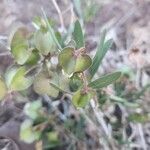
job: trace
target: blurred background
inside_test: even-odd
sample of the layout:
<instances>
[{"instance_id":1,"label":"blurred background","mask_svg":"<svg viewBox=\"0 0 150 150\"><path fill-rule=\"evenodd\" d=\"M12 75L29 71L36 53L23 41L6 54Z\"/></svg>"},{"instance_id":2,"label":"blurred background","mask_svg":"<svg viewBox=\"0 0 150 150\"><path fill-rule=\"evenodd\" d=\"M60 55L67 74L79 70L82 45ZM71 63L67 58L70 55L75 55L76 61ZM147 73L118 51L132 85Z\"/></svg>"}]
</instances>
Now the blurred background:
<instances>
[{"instance_id":1,"label":"blurred background","mask_svg":"<svg viewBox=\"0 0 150 150\"><path fill-rule=\"evenodd\" d=\"M111 48L104 59L98 73L103 74L111 72L115 70L121 70L124 74L121 80L113 87L108 87L102 95L99 95L103 98L105 92L113 93L122 98L127 100L127 102L133 102L137 103L141 106L137 108L128 106L129 103L124 103L119 99L111 98L120 101L116 104L109 101L105 102L105 100L100 102L105 121L111 126L111 130L114 140L111 148L105 143L105 139L101 138L98 140L94 127L88 126L87 130L90 137L89 139L82 142L77 146L77 150L85 150L89 149L96 150L112 150L127 150L131 149L136 150L150 150L150 98L150 92L149 88L150 80L150 0L56 0L0 0L0 53L5 53L8 47L8 37L12 30L19 24L27 25L32 32L33 28L33 21L36 16L42 16L42 9L44 9L53 24L54 28L59 29L60 32L64 33L69 29L71 24L78 18L80 21L84 29L86 40L86 50L93 56L97 47L101 33L105 28L107 31L107 37L108 39L112 38L114 42ZM11 56L7 55L0 55L0 73L4 73L6 69L12 62ZM0 130L0 137L1 135L1 130L3 123L1 123Z\"/></svg>"},{"instance_id":2,"label":"blurred background","mask_svg":"<svg viewBox=\"0 0 150 150\"><path fill-rule=\"evenodd\" d=\"M59 28L60 31L68 29L70 24L72 24L77 17L83 23L85 30L86 40L88 50L91 51L95 48L101 31L107 28L108 34L107 34L108 38L114 39L113 52L111 57L116 56L112 59L109 59L108 63L114 67L121 66L121 61L116 59L126 59L125 55L133 48L140 48L142 52L150 46L148 41L149 37L150 25L150 1L148 0L104 0L106 1L98 0L86 0L88 1L82 0L58 0L57 4L59 8L53 3L53 0L31 0L33 1L28 0L24 1L20 0L0 0L0 23L1 21L0 30L0 39L5 40L6 38L11 32L16 25L20 23L24 24L28 26L32 29L32 23L33 19L37 16L42 16L41 7L45 10L47 14L55 25L56 28ZM1 43L1 50L3 49ZM117 56L121 54L123 56ZM61 20L59 19L61 15ZM115 53L117 55L112 55Z\"/></svg>"}]
</instances>

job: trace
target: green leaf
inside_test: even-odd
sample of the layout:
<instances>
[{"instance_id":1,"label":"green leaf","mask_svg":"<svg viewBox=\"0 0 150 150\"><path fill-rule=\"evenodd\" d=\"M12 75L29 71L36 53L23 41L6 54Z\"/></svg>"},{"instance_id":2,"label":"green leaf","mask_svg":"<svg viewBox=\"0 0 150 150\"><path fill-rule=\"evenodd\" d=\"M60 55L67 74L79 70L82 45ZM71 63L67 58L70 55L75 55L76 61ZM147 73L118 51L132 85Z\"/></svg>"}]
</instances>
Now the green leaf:
<instances>
[{"instance_id":1,"label":"green leaf","mask_svg":"<svg viewBox=\"0 0 150 150\"><path fill-rule=\"evenodd\" d=\"M50 84L55 88L62 92L67 93L69 93L70 95L69 88L69 78L65 75L61 73L63 72L58 71L55 76L57 81L58 82L52 82L51 80Z\"/></svg>"},{"instance_id":2,"label":"green leaf","mask_svg":"<svg viewBox=\"0 0 150 150\"><path fill-rule=\"evenodd\" d=\"M54 144L59 143L59 139L58 134L56 131L53 131L49 132L46 134L49 141L50 142Z\"/></svg>"},{"instance_id":3,"label":"green leaf","mask_svg":"<svg viewBox=\"0 0 150 150\"><path fill-rule=\"evenodd\" d=\"M40 131L34 131L32 126L33 124L34 123L30 120L25 120L22 124L20 130L20 139L27 143L32 143L36 140L38 140L41 134Z\"/></svg>"},{"instance_id":4,"label":"green leaf","mask_svg":"<svg viewBox=\"0 0 150 150\"><path fill-rule=\"evenodd\" d=\"M109 40L105 42L106 32L105 30L102 34L102 36L100 40L100 43L97 49L97 51L93 59L93 62L90 68L89 67L89 71L92 79L93 75L94 76L98 69L105 55L111 46L112 44L112 40Z\"/></svg>"},{"instance_id":5,"label":"green leaf","mask_svg":"<svg viewBox=\"0 0 150 150\"><path fill-rule=\"evenodd\" d=\"M17 71L17 67L15 66L14 66L10 68L9 67L5 74L5 79L7 87L9 88L14 77Z\"/></svg>"},{"instance_id":6,"label":"green leaf","mask_svg":"<svg viewBox=\"0 0 150 150\"><path fill-rule=\"evenodd\" d=\"M31 65L36 65L40 59L40 56L37 50L32 50L30 57L28 58L25 64L28 65L33 66Z\"/></svg>"},{"instance_id":7,"label":"green leaf","mask_svg":"<svg viewBox=\"0 0 150 150\"><path fill-rule=\"evenodd\" d=\"M10 46L12 54L14 57L17 63L21 65L25 63L29 57L30 55L30 51L28 49L29 47L27 38L28 36L27 32L28 33L27 29L23 27L21 27L17 29L17 32L16 30L12 36L11 41L11 42Z\"/></svg>"},{"instance_id":8,"label":"green leaf","mask_svg":"<svg viewBox=\"0 0 150 150\"><path fill-rule=\"evenodd\" d=\"M128 118L128 120L136 123L145 123L149 121L150 119L149 115L147 114L143 114L133 113L135 114L131 114Z\"/></svg>"},{"instance_id":9,"label":"green leaf","mask_svg":"<svg viewBox=\"0 0 150 150\"><path fill-rule=\"evenodd\" d=\"M118 102L116 103L121 103L126 106L129 107L135 108L139 107L139 104L137 103L132 102L128 102L128 100L124 98L112 95L110 95L109 98L113 101Z\"/></svg>"},{"instance_id":10,"label":"green leaf","mask_svg":"<svg viewBox=\"0 0 150 150\"><path fill-rule=\"evenodd\" d=\"M69 74L73 73L74 71L75 66L76 64L76 60L74 56L73 57L74 49L75 48L68 47L66 48L64 48L59 55L58 59L60 64L65 72Z\"/></svg>"},{"instance_id":11,"label":"green leaf","mask_svg":"<svg viewBox=\"0 0 150 150\"><path fill-rule=\"evenodd\" d=\"M121 76L121 72L114 72L116 73L112 73L104 76L100 78L95 80L95 81L90 82L88 86L92 88L97 89L105 87L111 84L115 81Z\"/></svg>"},{"instance_id":12,"label":"green leaf","mask_svg":"<svg viewBox=\"0 0 150 150\"><path fill-rule=\"evenodd\" d=\"M5 96L7 92L7 87L3 79L0 77L0 100L2 100Z\"/></svg>"},{"instance_id":13,"label":"green leaf","mask_svg":"<svg viewBox=\"0 0 150 150\"><path fill-rule=\"evenodd\" d=\"M76 43L76 48L78 49L85 46L84 42L84 38L81 26L79 21L77 20L75 23L73 35L73 37Z\"/></svg>"},{"instance_id":14,"label":"green leaf","mask_svg":"<svg viewBox=\"0 0 150 150\"><path fill-rule=\"evenodd\" d=\"M61 34L61 33L57 31L56 33L55 31L55 36L58 42L60 43L61 47L65 47L64 38Z\"/></svg>"},{"instance_id":15,"label":"green leaf","mask_svg":"<svg viewBox=\"0 0 150 150\"><path fill-rule=\"evenodd\" d=\"M80 72L84 71L90 67L92 63L92 62L91 58L87 55L83 54L85 55L82 55L78 57L77 58L75 69L75 72Z\"/></svg>"},{"instance_id":16,"label":"green leaf","mask_svg":"<svg viewBox=\"0 0 150 150\"><path fill-rule=\"evenodd\" d=\"M18 69L16 73L11 82L10 88L13 90L18 91L24 90L30 87L32 83L32 78L30 77L31 78L26 78L24 77L26 72L26 71L25 67L22 67Z\"/></svg>"},{"instance_id":17,"label":"green leaf","mask_svg":"<svg viewBox=\"0 0 150 150\"><path fill-rule=\"evenodd\" d=\"M74 92L78 90L83 84L83 80L81 80L81 79L78 75L77 73L74 73L72 77L70 78L69 87L70 85L70 90Z\"/></svg>"},{"instance_id":18,"label":"green leaf","mask_svg":"<svg viewBox=\"0 0 150 150\"><path fill-rule=\"evenodd\" d=\"M58 85L59 83L57 75L51 72L51 74L50 74L46 71L44 70L40 72L35 78L33 86L34 86L34 91L39 94L42 95L46 94L53 97L57 97L59 93L59 90L49 83L52 83Z\"/></svg>"},{"instance_id":19,"label":"green leaf","mask_svg":"<svg viewBox=\"0 0 150 150\"><path fill-rule=\"evenodd\" d=\"M55 45L51 34L49 33L51 32L40 30L39 30L35 33L34 38L34 40L36 48L44 55L46 55L50 52L54 52L55 50Z\"/></svg>"},{"instance_id":20,"label":"green leaf","mask_svg":"<svg viewBox=\"0 0 150 150\"><path fill-rule=\"evenodd\" d=\"M88 93L82 91L82 89L78 90L78 91L74 93L72 100L73 103L75 107L82 107L82 108L86 106L88 104L92 97L92 93L88 92Z\"/></svg>"},{"instance_id":21,"label":"green leaf","mask_svg":"<svg viewBox=\"0 0 150 150\"><path fill-rule=\"evenodd\" d=\"M46 27L46 23L42 17L36 16L35 18L34 16L32 23L36 29L40 29L42 27Z\"/></svg>"},{"instance_id":22,"label":"green leaf","mask_svg":"<svg viewBox=\"0 0 150 150\"><path fill-rule=\"evenodd\" d=\"M42 105L41 101L32 101L34 102L30 102L25 105L24 110L25 114L30 117L30 118L34 120L38 118L39 116L39 111L41 110L42 106Z\"/></svg>"},{"instance_id":23,"label":"green leaf","mask_svg":"<svg viewBox=\"0 0 150 150\"><path fill-rule=\"evenodd\" d=\"M58 85L62 90L67 92L68 93L67 91L69 91L69 78L65 75L61 73L58 74L59 78L58 76L59 80L59 85Z\"/></svg>"},{"instance_id":24,"label":"green leaf","mask_svg":"<svg viewBox=\"0 0 150 150\"><path fill-rule=\"evenodd\" d=\"M67 47L63 49L59 55L59 59L58 57L59 63L63 69L67 74L71 74L75 72L80 72L84 71L89 68L92 63L92 61L90 57L88 55L84 54L77 57L76 57L74 53L75 53L75 52L74 48L68 47Z\"/></svg>"},{"instance_id":25,"label":"green leaf","mask_svg":"<svg viewBox=\"0 0 150 150\"><path fill-rule=\"evenodd\" d=\"M52 38L55 43L59 49L59 51L63 49L62 48L58 40L52 27L51 28L51 24L50 24L47 16L44 10L42 8L43 15L47 26L49 31L52 36Z\"/></svg>"},{"instance_id":26,"label":"green leaf","mask_svg":"<svg viewBox=\"0 0 150 150\"><path fill-rule=\"evenodd\" d=\"M42 65L40 64L36 65L35 65L28 67L28 71L27 69L25 76L26 78L35 76L36 75L41 71Z\"/></svg>"},{"instance_id":27,"label":"green leaf","mask_svg":"<svg viewBox=\"0 0 150 150\"><path fill-rule=\"evenodd\" d=\"M19 69L15 67L14 67L10 69L9 69L6 74L6 81L7 85L10 90L19 91L24 90L31 86L32 82L32 77L25 78L26 70L26 68L24 67L20 67Z\"/></svg>"},{"instance_id":28,"label":"green leaf","mask_svg":"<svg viewBox=\"0 0 150 150\"><path fill-rule=\"evenodd\" d=\"M41 25L42 27L42 22L43 22L42 18L38 16L34 17L32 22L33 24L36 29L40 29Z\"/></svg>"}]
</instances>

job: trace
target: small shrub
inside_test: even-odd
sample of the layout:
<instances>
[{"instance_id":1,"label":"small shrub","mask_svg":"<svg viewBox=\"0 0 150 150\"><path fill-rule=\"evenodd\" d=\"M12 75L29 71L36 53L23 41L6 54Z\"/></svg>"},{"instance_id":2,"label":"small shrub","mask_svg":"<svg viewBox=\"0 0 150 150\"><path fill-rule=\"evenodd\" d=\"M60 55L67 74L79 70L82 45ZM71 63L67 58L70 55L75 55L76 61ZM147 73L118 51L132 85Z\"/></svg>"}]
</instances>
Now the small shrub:
<instances>
[{"instance_id":1,"label":"small shrub","mask_svg":"<svg viewBox=\"0 0 150 150\"><path fill-rule=\"evenodd\" d=\"M80 23L78 20L75 22L71 40L76 44L65 43L65 38L59 33L52 28L50 23L48 19L44 13L44 18L39 18L33 23L37 25L34 32L30 32L26 27L18 27L10 37L10 51L13 57L15 62L12 66L8 68L5 75L1 76L0 81L0 100L6 100L8 95L10 95L15 92L24 95L33 91L40 96L47 96L53 98L51 99L59 98L61 92L62 98L66 93L71 97L70 101L75 108L85 108L89 106L91 100L96 98L98 102L99 100L98 91L102 88L107 86L117 80L120 76L122 72L115 72L101 77L97 79L94 78L94 76L97 72L103 58L110 47L112 43L112 40L106 40L105 38L106 32L104 31L101 36L101 40L94 58L91 58L87 53L85 47L85 42L84 37ZM25 113L28 117L28 119L24 121L21 127L20 138L26 142L31 143L35 141L43 140L43 145L48 148L53 147L60 144L60 130L55 127L56 122L60 122L55 118L55 114L51 115L51 112L54 112L55 107L46 109L42 104L40 99L33 102L29 102L25 105L24 110ZM67 125L70 128L74 127L74 131L78 129L74 122L66 120L63 125L64 129ZM84 126L84 120L85 119L81 118L82 125Z\"/></svg>"}]
</instances>

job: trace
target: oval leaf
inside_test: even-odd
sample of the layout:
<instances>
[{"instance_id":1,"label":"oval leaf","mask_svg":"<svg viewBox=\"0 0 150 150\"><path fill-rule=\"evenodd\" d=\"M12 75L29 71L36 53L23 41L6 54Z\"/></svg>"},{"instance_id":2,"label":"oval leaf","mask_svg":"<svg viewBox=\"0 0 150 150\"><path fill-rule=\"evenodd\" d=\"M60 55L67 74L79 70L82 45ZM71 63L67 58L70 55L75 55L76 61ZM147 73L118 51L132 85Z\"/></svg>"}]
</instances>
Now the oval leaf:
<instances>
[{"instance_id":1,"label":"oval leaf","mask_svg":"<svg viewBox=\"0 0 150 150\"><path fill-rule=\"evenodd\" d=\"M97 89L102 88L108 86L108 85L113 83L115 81L121 76L121 72L114 72L116 73L112 73L107 75L95 80L96 81L94 81L90 83L89 84L88 86L92 88Z\"/></svg>"},{"instance_id":2,"label":"oval leaf","mask_svg":"<svg viewBox=\"0 0 150 150\"><path fill-rule=\"evenodd\" d=\"M34 102L30 102L25 105L24 110L25 114L30 117L30 118L34 120L38 118L39 116L40 118L40 113L38 112L42 109L42 105L41 101L32 101Z\"/></svg>"},{"instance_id":3,"label":"oval leaf","mask_svg":"<svg viewBox=\"0 0 150 150\"><path fill-rule=\"evenodd\" d=\"M87 55L82 55L78 57L76 62L75 71L76 72L80 72L84 71L90 67L92 63L92 62L91 58Z\"/></svg>"},{"instance_id":4,"label":"oval leaf","mask_svg":"<svg viewBox=\"0 0 150 150\"><path fill-rule=\"evenodd\" d=\"M72 74L74 75L70 78L69 87L70 85L70 90L73 92L77 91L83 84L83 80L81 80L81 79L76 72L75 74Z\"/></svg>"},{"instance_id":5,"label":"oval leaf","mask_svg":"<svg viewBox=\"0 0 150 150\"><path fill-rule=\"evenodd\" d=\"M35 33L34 38L34 40L36 48L44 55L46 55L50 52L56 51L55 50L55 45L52 37L50 33L51 32L39 30Z\"/></svg>"},{"instance_id":6,"label":"oval leaf","mask_svg":"<svg viewBox=\"0 0 150 150\"><path fill-rule=\"evenodd\" d=\"M64 48L59 55L59 62L64 71L68 74L70 74L74 72L75 64L76 64L76 60L74 56L73 57L74 49L75 48L68 47L66 48Z\"/></svg>"},{"instance_id":7,"label":"oval leaf","mask_svg":"<svg viewBox=\"0 0 150 150\"><path fill-rule=\"evenodd\" d=\"M46 94L53 97L57 97L59 93L59 90L55 88L55 87L50 84L51 83L56 83L57 86L59 84L55 82L59 82L56 80L56 76L53 74L51 74L51 76L47 73L49 72L43 71L41 72L35 77L34 84L33 83L34 87L34 91L39 94L41 95Z\"/></svg>"},{"instance_id":8,"label":"oval leaf","mask_svg":"<svg viewBox=\"0 0 150 150\"><path fill-rule=\"evenodd\" d=\"M28 50L29 47L27 38L28 36L28 32L26 28L22 27L21 27L17 29L17 32L16 30L12 36L11 41L11 42L10 46L12 54L14 57L17 63L21 65L25 63L29 57L30 56L30 52Z\"/></svg>"},{"instance_id":9,"label":"oval leaf","mask_svg":"<svg viewBox=\"0 0 150 150\"><path fill-rule=\"evenodd\" d=\"M40 131L35 130L37 131L35 131L32 126L33 124L34 123L30 120L25 120L22 124L20 130L20 139L27 143L32 143L36 140L38 140L41 134L40 135Z\"/></svg>"},{"instance_id":10,"label":"oval leaf","mask_svg":"<svg viewBox=\"0 0 150 150\"><path fill-rule=\"evenodd\" d=\"M26 78L25 79L26 69L25 67L20 67L19 69L15 67L12 68L7 71L6 77L6 81L7 85L10 90L19 91L24 90L31 86L32 82L32 78L30 77Z\"/></svg>"},{"instance_id":11,"label":"oval leaf","mask_svg":"<svg viewBox=\"0 0 150 150\"><path fill-rule=\"evenodd\" d=\"M17 71L17 67L15 66L9 68L8 69L5 74L5 79L7 87L10 87L12 81Z\"/></svg>"},{"instance_id":12,"label":"oval leaf","mask_svg":"<svg viewBox=\"0 0 150 150\"><path fill-rule=\"evenodd\" d=\"M75 107L82 107L82 108L86 106L89 102L92 97L92 94L90 92L86 93L83 93L83 91L81 89L79 90L78 91L74 93L72 100L73 103Z\"/></svg>"},{"instance_id":13,"label":"oval leaf","mask_svg":"<svg viewBox=\"0 0 150 150\"><path fill-rule=\"evenodd\" d=\"M40 56L37 50L33 50L30 56L27 60L25 64L28 65L36 65L39 60L40 60Z\"/></svg>"}]
</instances>

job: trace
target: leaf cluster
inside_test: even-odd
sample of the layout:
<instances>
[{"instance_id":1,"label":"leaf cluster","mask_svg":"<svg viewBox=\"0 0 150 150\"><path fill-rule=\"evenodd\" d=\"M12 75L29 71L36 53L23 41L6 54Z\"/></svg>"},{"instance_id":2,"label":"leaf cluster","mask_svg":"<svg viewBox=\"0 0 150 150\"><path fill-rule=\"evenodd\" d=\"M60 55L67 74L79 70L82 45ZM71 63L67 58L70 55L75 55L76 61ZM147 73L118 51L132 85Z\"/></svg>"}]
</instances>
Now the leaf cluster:
<instances>
[{"instance_id":1,"label":"leaf cluster","mask_svg":"<svg viewBox=\"0 0 150 150\"><path fill-rule=\"evenodd\" d=\"M14 59L15 63L7 69L6 74L0 78L0 99L5 100L8 94L10 94L13 92L19 92L32 89L40 96L47 95L54 98L58 97L60 93L65 94L70 94L72 103L76 108L83 108L87 107L91 99L95 98L97 90L98 90L111 84L117 80L121 76L121 72L116 72L100 77L96 79L94 77L106 53L111 46L113 40L106 40L106 31L103 32L101 36L100 42L95 55L93 59L87 54L85 46L85 41L83 31L80 22L77 20L74 24L74 29L72 33L72 41L76 44L65 43L63 37L59 32L54 30L51 25L51 24L44 12L44 18L38 18L33 24L37 26L34 32L30 32L27 28L23 26L19 27L11 34L10 39L10 51ZM36 101L32 103L29 103L24 109L25 113L33 120L27 120L22 124L21 131L21 138L27 142L32 142L37 139L41 136L41 132L35 128L31 128L37 119L42 118L39 116L45 116L44 111L40 102ZM57 143L57 133L52 131L47 134L47 138ZM42 132L44 124L42 123L38 128Z\"/></svg>"}]
</instances>

